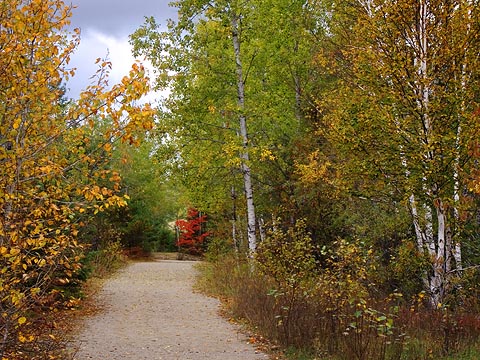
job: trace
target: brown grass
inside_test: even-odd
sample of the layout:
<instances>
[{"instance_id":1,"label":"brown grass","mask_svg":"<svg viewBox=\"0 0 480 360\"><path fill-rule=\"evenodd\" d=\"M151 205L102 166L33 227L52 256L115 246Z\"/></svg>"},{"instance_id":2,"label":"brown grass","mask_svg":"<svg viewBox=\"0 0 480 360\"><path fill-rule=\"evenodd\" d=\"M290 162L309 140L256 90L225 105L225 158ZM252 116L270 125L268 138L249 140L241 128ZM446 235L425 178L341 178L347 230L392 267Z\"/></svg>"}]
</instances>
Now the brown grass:
<instances>
[{"instance_id":1,"label":"brown grass","mask_svg":"<svg viewBox=\"0 0 480 360\"><path fill-rule=\"evenodd\" d=\"M226 257L214 263L203 263L199 265L200 275L197 286L202 292L219 297L224 301L232 315L246 320L265 337L279 344L284 348L304 349L306 353L313 353L312 358L333 359L381 360L388 359L455 359L467 350L472 348L473 354L457 359L476 359L478 354L476 350L480 333L480 315L466 310L454 312L448 309L433 310L416 301L414 307L404 299L398 298L376 299L352 299L334 304L324 297L325 290L299 289L293 292L288 289L276 289L272 280L265 276L259 275L246 261L239 261L232 257Z\"/></svg>"}]
</instances>

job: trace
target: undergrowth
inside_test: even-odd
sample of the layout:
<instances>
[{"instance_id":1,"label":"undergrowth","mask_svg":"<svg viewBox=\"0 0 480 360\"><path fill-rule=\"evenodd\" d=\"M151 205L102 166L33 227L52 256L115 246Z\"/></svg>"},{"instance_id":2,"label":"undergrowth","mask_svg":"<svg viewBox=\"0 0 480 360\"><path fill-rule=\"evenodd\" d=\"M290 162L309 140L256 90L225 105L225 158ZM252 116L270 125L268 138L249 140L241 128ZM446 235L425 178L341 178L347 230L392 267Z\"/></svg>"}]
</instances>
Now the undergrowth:
<instances>
[{"instance_id":1,"label":"undergrowth","mask_svg":"<svg viewBox=\"0 0 480 360\"><path fill-rule=\"evenodd\" d=\"M288 359L357 360L463 359L467 360L480 358L480 318L475 306L461 307L445 306L435 309L429 308L424 292L407 298L397 291L383 295L378 290L378 286L371 281L371 274L376 272L372 249L362 249L354 244L338 241L332 251L318 250L312 244L301 223L294 228L273 234L260 246L254 261L233 254L216 257L214 261L201 264L197 287L203 292L223 299L232 315L246 320L265 337L281 345Z\"/></svg>"}]
</instances>

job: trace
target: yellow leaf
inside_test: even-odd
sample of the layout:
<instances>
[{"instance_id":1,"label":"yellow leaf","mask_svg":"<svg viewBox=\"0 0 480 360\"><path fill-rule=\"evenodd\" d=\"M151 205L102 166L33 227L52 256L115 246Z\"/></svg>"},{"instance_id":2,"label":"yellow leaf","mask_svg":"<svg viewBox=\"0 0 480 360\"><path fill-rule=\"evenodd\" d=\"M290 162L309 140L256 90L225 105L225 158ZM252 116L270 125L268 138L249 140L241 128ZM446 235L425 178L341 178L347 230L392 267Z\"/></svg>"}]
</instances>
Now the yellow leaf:
<instances>
[{"instance_id":1,"label":"yellow leaf","mask_svg":"<svg viewBox=\"0 0 480 360\"><path fill-rule=\"evenodd\" d=\"M21 325L23 325L26 321L27 319L24 317L20 317L18 320L18 324Z\"/></svg>"},{"instance_id":2,"label":"yellow leaf","mask_svg":"<svg viewBox=\"0 0 480 360\"><path fill-rule=\"evenodd\" d=\"M12 248L10 251L10 255L13 256L15 256L19 254L20 253L20 249L16 248Z\"/></svg>"}]
</instances>

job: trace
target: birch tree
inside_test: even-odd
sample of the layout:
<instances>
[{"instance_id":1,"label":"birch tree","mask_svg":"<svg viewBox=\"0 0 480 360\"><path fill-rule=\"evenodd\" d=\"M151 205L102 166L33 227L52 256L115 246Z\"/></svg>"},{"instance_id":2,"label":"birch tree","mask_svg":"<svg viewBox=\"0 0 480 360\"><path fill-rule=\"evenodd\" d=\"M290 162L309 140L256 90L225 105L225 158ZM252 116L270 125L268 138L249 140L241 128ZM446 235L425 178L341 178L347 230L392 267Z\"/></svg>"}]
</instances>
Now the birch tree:
<instances>
[{"instance_id":1,"label":"birch tree","mask_svg":"<svg viewBox=\"0 0 480 360\"><path fill-rule=\"evenodd\" d=\"M478 106L479 27L478 3L470 1L367 1L359 0L349 4L337 3L332 9L335 16L329 26L333 38L342 47L332 62L326 59L325 68L342 78L328 105L332 107L330 137L345 144L351 155L358 154L356 176L375 178L380 177L377 181L387 186L386 193L397 193L409 209L419 252L429 257L432 267L424 276L424 284L434 306L441 304L448 290L450 276L462 270L461 247L461 222L458 215L465 203L459 195L467 190L467 174L474 165L469 149L479 130L474 114Z\"/></svg>"},{"instance_id":2,"label":"birch tree","mask_svg":"<svg viewBox=\"0 0 480 360\"><path fill-rule=\"evenodd\" d=\"M306 65L313 52L307 42L304 27L298 28L303 10L302 1L291 2L274 0L267 2L241 2L231 1L201 2L181 1L176 3L179 9L179 22L170 24L170 30L162 33L153 18L131 36L137 54L145 54L159 70L159 86L172 88L171 96L163 105L167 109L162 116L167 140L177 151L178 171L198 180L190 188L202 189L192 196L211 206L214 192L216 204L225 203L239 192L239 176L245 196L245 212L235 211L240 215L245 213L249 247L252 253L256 247L256 227L259 204L263 214L270 216L279 206L278 198L291 199L291 193L285 194L292 170L289 147L301 135L301 88L307 86L308 80ZM291 38L298 31L298 39ZM294 9L294 15L286 12ZM204 178L203 173L211 174Z\"/></svg>"}]
</instances>

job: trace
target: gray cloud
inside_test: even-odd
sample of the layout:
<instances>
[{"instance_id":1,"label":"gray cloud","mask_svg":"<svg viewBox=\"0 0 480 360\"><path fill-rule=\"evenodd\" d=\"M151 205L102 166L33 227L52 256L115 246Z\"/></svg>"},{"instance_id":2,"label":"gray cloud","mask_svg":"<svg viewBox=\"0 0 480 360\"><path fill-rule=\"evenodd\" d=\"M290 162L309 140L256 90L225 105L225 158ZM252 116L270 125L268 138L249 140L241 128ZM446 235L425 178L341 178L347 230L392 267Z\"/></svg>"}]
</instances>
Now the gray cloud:
<instances>
[{"instance_id":1,"label":"gray cloud","mask_svg":"<svg viewBox=\"0 0 480 360\"><path fill-rule=\"evenodd\" d=\"M113 36L124 36L130 34L143 24L145 16L154 16L161 25L165 25L167 19L171 18L176 19L176 10L168 5L171 0L86 0L73 0L72 2L77 8L73 10L72 23L72 27L80 27L83 33L87 29L92 29Z\"/></svg>"},{"instance_id":2,"label":"gray cloud","mask_svg":"<svg viewBox=\"0 0 480 360\"><path fill-rule=\"evenodd\" d=\"M160 25L165 26L168 18L176 19L176 10L168 5L171 0L70 0L78 7L73 10L73 15L71 19L71 28L81 28L81 42L72 57L70 67L76 68L76 76L66 83L68 96L76 98L80 91L91 83L90 77L94 74L97 69L95 62L97 57L103 58L107 56L112 63L113 68L110 78L112 84L119 81L123 75L127 74L133 61L127 37L143 24L145 16L154 16Z\"/></svg>"}]
</instances>

